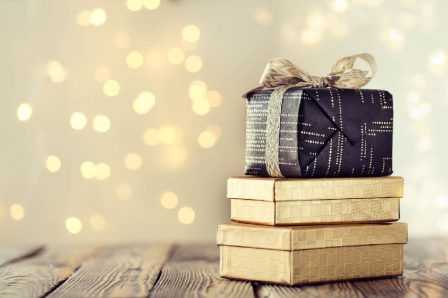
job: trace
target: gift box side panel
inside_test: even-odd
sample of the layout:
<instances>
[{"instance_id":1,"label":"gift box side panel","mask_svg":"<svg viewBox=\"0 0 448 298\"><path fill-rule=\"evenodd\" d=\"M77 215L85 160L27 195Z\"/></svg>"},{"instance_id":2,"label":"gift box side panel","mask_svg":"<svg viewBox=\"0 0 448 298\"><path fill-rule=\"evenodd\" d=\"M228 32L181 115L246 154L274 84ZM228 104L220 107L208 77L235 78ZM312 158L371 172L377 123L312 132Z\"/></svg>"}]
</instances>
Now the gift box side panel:
<instances>
[{"instance_id":1,"label":"gift box side panel","mask_svg":"<svg viewBox=\"0 0 448 298\"><path fill-rule=\"evenodd\" d=\"M318 89L304 89L300 113L303 120L298 129L299 135L298 139L300 164L302 169L302 177L343 177L386 176L392 174L392 143L393 115L392 96L388 92L379 90L357 89L316 88ZM327 119L331 119L332 125L328 125ZM326 137L333 132L330 138ZM319 106L318 110L315 105Z\"/></svg>"},{"instance_id":2,"label":"gift box side panel","mask_svg":"<svg viewBox=\"0 0 448 298\"><path fill-rule=\"evenodd\" d=\"M391 221L397 221L399 218L399 198L374 198L372 199L346 199L324 200L281 201L275 203L275 223L279 225L296 224L311 224L334 223L386 222Z\"/></svg>"},{"instance_id":3,"label":"gift box side panel","mask_svg":"<svg viewBox=\"0 0 448 298\"><path fill-rule=\"evenodd\" d=\"M236 177L234 178L229 178L227 181L227 198L246 199L252 199L270 201L274 201L274 190L276 179L272 178L256 178L254 177L250 178L246 178Z\"/></svg>"},{"instance_id":4,"label":"gift box side panel","mask_svg":"<svg viewBox=\"0 0 448 298\"><path fill-rule=\"evenodd\" d=\"M283 284L291 284L291 251L272 250L253 248L228 246L220 245L220 275L223 277L238 279L269 282Z\"/></svg>"},{"instance_id":5,"label":"gift box side panel","mask_svg":"<svg viewBox=\"0 0 448 298\"><path fill-rule=\"evenodd\" d=\"M237 246L257 248L261 248L283 250L292 250L291 243L291 229L279 227L275 228L270 226L258 226L243 224L223 224L218 226L217 233L217 245Z\"/></svg>"},{"instance_id":6,"label":"gift box side panel","mask_svg":"<svg viewBox=\"0 0 448 298\"><path fill-rule=\"evenodd\" d=\"M275 225L275 209L274 202L262 201L251 200L231 199L231 219L242 222L253 223L257 223L271 225Z\"/></svg>"},{"instance_id":7,"label":"gift box side panel","mask_svg":"<svg viewBox=\"0 0 448 298\"><path fill-rule=\"evenodd\" d=\"M292 253L293 263L293 285L321 282L335 281L377 277L394 276L401 275L403 271L403 244L385 244L383 245L374 245L347 247L341 247L317 249L295 251Z\"/></svg>"},{"instance_id":8,"label":"gift box side panel","mask_svg":"<svg viewBox=\"0 0 448 298\"><path fill-rule=\"evenodd\" d=\"M323 248L335 247L367 245L388 244L403 244L407 243L408 232L406 223L397 222L399 223L366 224L362 224L350 225L352 224L340 225L314 226L306 229L292 228L291 239L292 250L297 250Z\"/></svg>"},{"instance_id":9,"label":"gift box side panel","mask_svg":"<svg viewBox=\"0 0 448 298\"><path fill-rule=\"evenodd\" d=\"M360 178L331 178L327 179L323 178L309 179L280 179L276 181L275 188L275 201L281 201L306 200L321 199L369 198L399 198L403 197L403 186L404 182L402 177L364 177Z\"/></svg>"}]
</instances>

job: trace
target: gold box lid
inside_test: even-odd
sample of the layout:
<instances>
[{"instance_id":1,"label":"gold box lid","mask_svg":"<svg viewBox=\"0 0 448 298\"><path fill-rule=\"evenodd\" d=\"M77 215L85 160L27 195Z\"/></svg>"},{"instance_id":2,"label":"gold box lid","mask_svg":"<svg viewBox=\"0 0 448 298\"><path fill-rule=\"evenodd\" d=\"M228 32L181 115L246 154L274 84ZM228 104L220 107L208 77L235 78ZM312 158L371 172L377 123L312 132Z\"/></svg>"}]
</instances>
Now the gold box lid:
<instances>
[{"instance_id":1,"label":"gold box lid","mask_svg":"<svg viewBox=\"0 0 448 298\"><path fill-rule=\"evenodd\" d=\"M232 177L227 180L227 197L237 199L245 199L269 201L283 201L333 199L358 198L377 198L394 197L399 198L403 197L404 178L399 176L376 177L344 178L302 178L294 179L263 177L243 176L245 177Z\"/></svg>"},{"instance_id":2,"label":"gold box lid","mask_svg":"<svg viewBox=\"0 0 448 298\"><path fill-rule=\"evenodd\" d=\"M370 245L381 244L403 244L407 243L408 236L407 229L407 223L397 223L365 224L329 225L295 226L267 226L237 223L222 224L217 226L217 245L247 247L280 250L301 250L333 247Z\"/></svg>"}]
</instances>

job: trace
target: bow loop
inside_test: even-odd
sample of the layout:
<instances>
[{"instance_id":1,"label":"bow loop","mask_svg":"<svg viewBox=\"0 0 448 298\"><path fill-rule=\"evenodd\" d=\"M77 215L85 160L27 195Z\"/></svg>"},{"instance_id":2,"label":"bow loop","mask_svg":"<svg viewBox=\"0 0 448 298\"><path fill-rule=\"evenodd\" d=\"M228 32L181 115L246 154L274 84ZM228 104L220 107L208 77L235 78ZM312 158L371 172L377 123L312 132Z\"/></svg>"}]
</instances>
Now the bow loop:
<instances>
[{"instance_id":1,"label":"bow loop","mask_svg":"<svg viewBox=\"0 0 448 298\"><path fill-rule=\"evenodd\" d=\"M327 87L346 88L360 88L368 83L375 74L377 69L375 59L371 54L365 53L344 57L336 61L328 75L322 77L309 75L309 73L295 65L289 60L281 58L274 58L269 60L260 79L260 85L266 89L274 89L282 86L299 87L316 87L323 88ZM362 70L354 67L355 63L357 59L364 60L370 68L371 75L368 71Z\"/></svg>"}]
</instances>

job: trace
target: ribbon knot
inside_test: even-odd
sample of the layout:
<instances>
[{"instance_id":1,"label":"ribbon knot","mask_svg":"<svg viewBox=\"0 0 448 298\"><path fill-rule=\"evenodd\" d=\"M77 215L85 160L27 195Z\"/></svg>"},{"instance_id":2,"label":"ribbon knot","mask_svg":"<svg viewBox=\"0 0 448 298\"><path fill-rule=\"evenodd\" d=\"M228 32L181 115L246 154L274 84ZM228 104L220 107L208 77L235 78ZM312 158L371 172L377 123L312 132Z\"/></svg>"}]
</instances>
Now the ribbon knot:
<instances>
[{"instance_id":1,"label":"ribbon knot","mask_svg":"<svg viewBox=\"0 0 448 298\"><path fill-rule=\"evenodd\" d=\"M375 59L371 54L365 53L349 56L339 59L333 66L329 74L322 77L311 75L307 72L286 59L280 58L274 58L268 61L260 80L260 85L265 89L274 89L282 86L297 87L313 87L324 88L328 87L343 88L360 88L368 83L375 74L377 69ZM370 68L370 76L369 71L353 68L357 59L364 60Z\"/></svg>"}]
</instances>

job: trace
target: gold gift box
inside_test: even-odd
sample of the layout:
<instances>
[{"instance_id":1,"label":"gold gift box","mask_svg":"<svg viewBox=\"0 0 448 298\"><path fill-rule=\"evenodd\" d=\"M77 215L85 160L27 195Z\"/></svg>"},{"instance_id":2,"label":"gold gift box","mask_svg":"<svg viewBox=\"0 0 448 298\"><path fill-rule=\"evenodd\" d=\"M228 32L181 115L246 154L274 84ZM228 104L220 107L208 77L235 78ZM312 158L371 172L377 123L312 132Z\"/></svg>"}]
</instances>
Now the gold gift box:
<instances>
[{"instance_id":1,"label":"gold gift box","mask_svg":"<svg viewBox=\"0 0 448 298\"><path fill-rule=\"evenodd\" d=\"M217 242L220 247L220 273L223 277L291 285L330 281L401 275L403 267L403 244L407 243L407 225L403 223L303 226L277 227L232 223L217 226Z\"/></svg>"},{"instance_id":2,"label":"gold gift box","mask_svg":"<svg viewBox=\"0 0 448 298\"><path fill-rule=\"evenodd\" d=\"M397 221L400 217L399 198L403 197L403 177L348 178L294 179L243 177L235 177L228 179L227 190L227 197L231 199L231 219L235 221L273 225L315 224L338 223L360 223Z\"/></svg>"}]
</instances>

